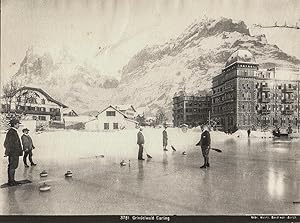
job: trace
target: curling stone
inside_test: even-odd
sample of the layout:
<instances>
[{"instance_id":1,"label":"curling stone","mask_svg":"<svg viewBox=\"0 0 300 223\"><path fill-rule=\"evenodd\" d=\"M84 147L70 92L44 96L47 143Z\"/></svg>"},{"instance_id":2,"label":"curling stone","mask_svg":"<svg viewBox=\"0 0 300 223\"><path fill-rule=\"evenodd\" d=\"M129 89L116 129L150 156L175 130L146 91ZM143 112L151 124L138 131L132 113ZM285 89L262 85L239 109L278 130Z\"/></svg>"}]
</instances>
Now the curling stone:
<instances>
[{"instance_id":1,"label":"curling stone","mask_svg":"<svg viewBox=\"0 0 300 223\"><path fill-rule=\"evenodd\" d=\"M45 170L44 170L40 173L40 177L47 177L48 175L47 171Z\"/></svg>"},{"instance_id":2,"label":"curling stone","mask_svg":"<svg viewBox=\"0 0 300 223\"><path fill-rule=\"evenodd\" d=\"M187 154L184 150L184 152L182 152L182 155L186 155Z\"/></svg>"},{"instance_id":3,"label":"curling stone","mask_svg":"<svg viewBox=\"0 0 300 223\"><path fill-rule=\"evenodd\" d=\"M65 177L72 177L72 171L68 170L65 174Z\"/></svg>"},{"instance_id":4,"label":"curling stone","mask_svg":"<svg viewBox=\"0 0 300 223\"><path fill-rule=\"evenodd\" d=\"M50 190L51 188L51 186L45 183L39 187L39 189L41 192L45 192Z\"/></svg>"},{"instance_id":5,"label":"curling stone","mask_svg":"<svg viewBox=\"0 0 300 223\"><path fill-rule=\"evenodd\" d=\"M121 166L126 166L126 163L123 159L120 163Z\"/></svg>"}]
</instances>

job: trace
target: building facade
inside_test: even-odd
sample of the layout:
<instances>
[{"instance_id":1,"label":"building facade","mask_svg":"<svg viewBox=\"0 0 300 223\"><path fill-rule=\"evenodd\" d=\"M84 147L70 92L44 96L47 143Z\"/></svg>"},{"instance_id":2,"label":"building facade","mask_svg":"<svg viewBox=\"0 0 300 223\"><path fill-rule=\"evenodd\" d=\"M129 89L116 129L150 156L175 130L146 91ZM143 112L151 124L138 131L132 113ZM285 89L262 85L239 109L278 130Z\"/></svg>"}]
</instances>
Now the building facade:
<instances>
[{"instance_id":1,"label":"building facade","mask_svg":"<svg viewBox=\"0 0 300 223\"><path fill-rule=\"evenodd\" d=\"M299 69L285 68L275 68L266 70L259 69L259 65L255 62L254 56L247 50L238 50L229 57L221 74L213 78L212 89L212 119L216 121L225 131L234 131L234 129L247 129L255 127L263 129L277 126L281 128L285 128L289 126L297 127L299 118L299 86L300 76Z\"/></svg>"},{"instance_id":2,"label":"building facade","mask_svg":"<svg viewBox=\"0 0 300 223\"><path fill-rule=\"evenodd\" d=\"M31 120L44 121L49 122L50 120L59 122L62 121L62 112L63 108L67 108L67 106L61 103L54 99L48 94L40 88L27 87L23 87L14 92L12 97L8 99L3 97L1 100L2 107L1 112L6 113L10 112L12 113L21 114L25 116L27 120Z\"/></svg>"},{"instance_id":3,"label":"building facade","mask_svg":"<svg viewBox=\"0 0 300 223\"><path fill-rule=\"evenodd\" d=\"M114 107L110 105L99 113L94 120L89 121L85 123L85 127L87 130L96 131L106 131L128 129L135 129L138 124L139 123L129 118L123 113Z\"/></svg>"},{"instance_id":4,"label":"building facade","mask_svg":"<svg viewBox=\"0 0 300 223\"><path fill-rule=\"evenodd\" d=\"M174 127L178 127L182 125L182 124L186 124L193 127L196 126L203 124L208 123L211 110L211 95L206 93L207 92L202 92L202 94L192 95L188 95L183 91L180 92L175 94L173 98L173 123Z\"/></svg>"}]
</instances>

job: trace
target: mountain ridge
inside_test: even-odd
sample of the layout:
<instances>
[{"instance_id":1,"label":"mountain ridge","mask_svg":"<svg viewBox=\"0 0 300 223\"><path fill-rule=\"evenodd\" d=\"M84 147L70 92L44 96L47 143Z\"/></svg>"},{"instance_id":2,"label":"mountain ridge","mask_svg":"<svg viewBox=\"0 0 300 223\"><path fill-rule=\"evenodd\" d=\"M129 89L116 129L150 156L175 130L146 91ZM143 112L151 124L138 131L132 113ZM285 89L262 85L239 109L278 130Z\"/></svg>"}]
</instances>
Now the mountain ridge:
<instances>
[{"instance_id":1,"label":"mountain ridge","mask_svg":"<svg viewBox=\"0 0 300 223\"><path fill-rule=\"evenodd\" d=\"M159 45L147 46L133 56L123 68L120 80L100 73L100 71L87 64L79 64L65 51L58 63L45 54L38 59L34 56L31 62L34 69L30 69L30 74L24 72L24 62L15 77L25 80L25 82L41 86L73 108L84 110L100 110L108 104L133 104L138 108L142 108L147 111L146 114L153 115L160 108L164 108L171 119L172 96L179 90L185 88L188 93L196 93L201 90L210 89L212 77L220 73L227 59L235 50L243 48L249 50L255 57L261 68L268 68L276 66L300 66L300 60L287 54L273 44L269 44L265 35L251 36L249 29L243 21L235 22L231 19L225 18L218 19L205 19L197 21L189 26L177 37ZM62 80L58 81L64 71L69 74L63 76ZM42 66L38 63L45 60Z\"/></svg>"}]
</instances>

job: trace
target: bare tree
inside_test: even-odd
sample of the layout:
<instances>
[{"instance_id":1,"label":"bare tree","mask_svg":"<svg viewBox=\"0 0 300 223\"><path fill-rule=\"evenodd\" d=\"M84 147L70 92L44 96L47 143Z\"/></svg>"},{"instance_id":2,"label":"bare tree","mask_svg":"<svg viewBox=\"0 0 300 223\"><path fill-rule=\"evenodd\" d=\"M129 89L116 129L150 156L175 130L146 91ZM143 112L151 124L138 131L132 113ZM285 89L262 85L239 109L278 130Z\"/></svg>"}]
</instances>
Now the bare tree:
<instances>
[{"instance_id":1,"label":"bare tree","mask_svg":"<svg viewBox=\"0 0 300 223\"><path fill-rule=\"evenodd\" d=\"M11 110L11 106L12 102L13 99L16 94L17 90L20 89L21 85L21 83L15 80L11 80L11 81L4 85L3 88L3 97L5 101L5 111L10 114Z\"/></svg>"},{"instance_id":2,"label":"bare tree","mask_svg":"<svg viewBox=\"0 0 300 223\"><path fill-rule=\"evenodd\" d=\"M163 109L159 109L156 114L156 123L157 125L165 123L167 121L167 117L165 111Z\"/></svg>"}]
</instances>

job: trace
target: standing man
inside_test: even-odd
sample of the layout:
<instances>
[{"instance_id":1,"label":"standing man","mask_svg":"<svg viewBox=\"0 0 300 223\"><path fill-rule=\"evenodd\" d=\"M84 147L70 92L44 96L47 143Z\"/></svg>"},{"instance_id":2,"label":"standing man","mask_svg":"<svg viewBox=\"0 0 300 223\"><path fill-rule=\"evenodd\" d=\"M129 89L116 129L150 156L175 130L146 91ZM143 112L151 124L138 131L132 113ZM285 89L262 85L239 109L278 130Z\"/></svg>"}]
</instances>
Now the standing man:
<instances>
[{"instance_id":1,"label":"standing man","mask_svg":"<svg viewBox=\"0 0 300 223\"><path fill-rule=\"evenodd\" d=\"M19 185L19 184L15 179L15 170L17 169L19 162L19 156L23 155L22 147L21 143L17 130L19 127L20 122L16 119L11 119L10 124L11 127L8 131L4 142L5 152L5 157L8 156L8 163L9 161L8 168L8 185L11 186Z\"/></svg>"},{"instance_id":2,"label":"standing man","mask_svg":"<svg viewBox=\"0 0 300 223\"><path fill-rule=\"evenodd\" d=\"M139 146L138 156L138 160L144 160L143 155L143 150L144 144L145 142L143 132L142 134L143 129L141 126L140 129L138 133L137 134L137 143Z\"/></svg>"},{"instance_id":3,"label":"standing man","mask_svg":"<svg viewBox=\"0 0 300 223\"><path fill-rule=\"evenodd\" d=\"M166 124L164 127L165 129L163 131L163 151L168 151L168 149L166 148L168 144L167 141L168 143L168 135L166 130L167 128Z\"/></svg>"},{"instance_id":4,"label":"standing man","mask_svg":"<svg viewBox=\"0 0 300 223\"><path fill-rule=\"evenodd\" d=\"M24 133L21 138L24 152L23 161L26 168L30 167L27 164L27 156L29 156L29 160L31 164L31 166L36 166L32 159L32 151L35 147L34 146L31 138L28 133L29 133L29 129L26 128L21 131Z\"/></svg>"},{"instance_id":5,"label":"standing man","mask_svg":"<svg viewBox=\"0 0 300 223\"><path fill-rule=\"evenodd\" d=\"M247 130L248 136L249 137L250 137L251 131L250 129Z\"/></svg>"},{"instance_id":6,"label":"standing man","mask_svg":"<svg viewBox=\"0 0 300 223\"><path fill-rule=\"evenodd\" d=\"M207 126L204 126L203 129L203 133L202 131L200 142L199 142L201 147L203 158L204 156L204 165L199 168L205 168L210 166L209 161L209 153L211 141L210 134Z\"/></svg>"}]
</instances>

